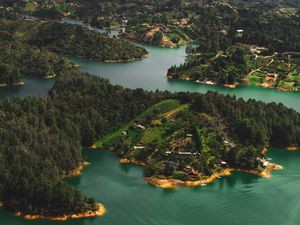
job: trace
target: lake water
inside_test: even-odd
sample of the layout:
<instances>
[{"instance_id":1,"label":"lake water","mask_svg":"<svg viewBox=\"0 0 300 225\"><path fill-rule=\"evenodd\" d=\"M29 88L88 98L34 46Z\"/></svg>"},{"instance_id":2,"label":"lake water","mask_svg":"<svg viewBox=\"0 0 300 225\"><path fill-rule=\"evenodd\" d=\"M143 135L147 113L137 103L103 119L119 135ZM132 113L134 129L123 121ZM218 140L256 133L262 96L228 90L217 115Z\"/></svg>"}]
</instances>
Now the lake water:
<instances>
[{"instance_id":1,"label":"lake water","mask_svg":"<svg viewBox=\"0 0 300 225\"><path fill-rule=\"evenodd\" d=\"M144 225L271 225L300 225L300 174L299 170L300 160L300 152L288 152L282 149L272 148L269 155L275 162L284 166L286 170L274 172L271 179L260 178L253 175L240 172L235 172L233 176L220 179L205 187L198 187L194 188L184 187L173 190L164 190L151 186L143 180L143 168L136 166L120 165L116 155L107 151L84 150L85 156L92 164L85 169L81 177L73 178L68 181L86 194L105 204L108 213L103 217L99 218L72 220L61 222L41 220L37 221L29 221L16 217L10 213L0 210L0 225L56 225L60 224L69 225ZM246 99L253 98L267 102L281 102L287 106L295 109L300 112L300 93L289 93L255 87L239 87L234 90L216 86L205 85L184 81L168 81L164 76L166 71L171 65L183 62L185 58L185 52L183 47L176 49L164 49L150 46L146 46L151 56L145 60L128 63L107 63L95 62L80 58L70 58L76 63L81 64L81 70L107 78L114 84L118 84L132 88L144 88L150 90L189 91L205 93L210 90L226 94L234 94L238 97L242 97ZM55 81L35 78L26 78L24 87L12 87L0 89L0 99L15 95L25 96L30 95L36 95L45 96Z\"/></svg>"},{"instance_id":2,"label":"lake water","mask_svg":"<svg viewBox=\"0 0 300 225\"><path fill-rule=\"evenodd\" d=\"M266 102L280 102L287 106L295 109L300 112L300 92L281 92L276 90L263 88L254 86L240 86L235 89L230 89L224 87L200 84L188 81L170 80L166 79L165 75L168 68L173 65L178 65L184 61L186 55L184 46L176 49L169 49L152 46L144 46L150 54L150 57L140 61L121 63L109 63L97 62L82 58L71 57L70 59L74 62L79 64L82 71L104 77L110 80L113 84L117 84L131 88L143 88L149 90L168 90L173 92L176 91L185 91L205 93L210 90L225 94L229 94L246 99L252 98ZM45 96L51 88L55 81L55 79L47 80L36 78L24 78L25 85L21 87L16 87L0 88L0 100L8 96L15 95L19 95L23 96L30 95L38 95Z\"/></svg>"},{"instance_id":3,"label":"lake water","mask_svg":"<svg viewBox=\"0 0 300 225\"><path fill-rule=\"evenodd\" d=\"M62 222L42 220L36 221L29 221L16 217L8 212L0 211L0 225L57 225L61 224L68 225L183 225L300 225L300 219L300 175L299 171L300 159L300 152L290 152L273 148L269 155L277 162L284 166L286 170L274 172L272 178L267 179L236 171L233 176L222 178L205 187L183 187L173 190L164 190L150 185L143 180L143 168L131 165L120 165L116 155L108 151L102 150L84 150L85 156L92 164L85 169L81 177L73 178L68 181L86 194L105 204L107 211L104 217L74 220Z\"/></svg>"}]
</instances>

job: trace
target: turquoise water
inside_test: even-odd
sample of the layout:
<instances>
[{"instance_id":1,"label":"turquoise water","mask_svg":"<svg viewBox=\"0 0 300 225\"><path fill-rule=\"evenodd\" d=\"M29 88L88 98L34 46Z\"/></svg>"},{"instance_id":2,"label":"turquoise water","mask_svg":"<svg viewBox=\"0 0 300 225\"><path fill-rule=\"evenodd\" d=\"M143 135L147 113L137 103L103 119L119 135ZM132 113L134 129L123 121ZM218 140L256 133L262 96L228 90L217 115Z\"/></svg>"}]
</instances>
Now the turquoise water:
<instances>
[{"instance_id":1,"label":"turquoise water","mask_svg":"<svg viewBox=\"0 0 300 225\"><path fill-rule=\"evenodd\" d=\"M113 84L117 84L131 88L143 88L149 90L168 90L173 92L178 91L185 91L205 93L208 91L216 91L223 94L229 94L246 99L252 98L266 102L280 102L299 111L300 111L300 92L281 92L276 90L263 88L254 86L240 86L235 89L230 89L224 87L200 84L190 81L170 80L166 79L165 75L168 68L173 65L178 65L184 61L186 55L184 46L176 49L166 49L153 46L145 46L150 54L150 57L143 60L129 63L105 63L92 61L82 58L71 57L71 60L81 66L80 68L82 71L101 76L110 80Z\"/></svg>"},{"instance_id":2,"label":"turquoise water","mask_svg":"<svg viewBox=\"0 0 300 225\"><path fill-rule=\"evenodd\" d=\"M282 149L273 148L269 155L275 162L283 165L286 170L274 172L271 179L260 178L253 175L240 172L235 172L233 176L220 179L204 188L198 187L192 188L184 187L173 190L164 190L152 186L145 182L143 178L144 171L142 167L127 165L120 165L116 155L107 151L100 151L84 150L85 156L92 164L85 169L82 176L67 180L87 195L91 196L104 203L107 209L107 214L103 217L99 218L72 220L65 222L47 221L43 220L35 221L26 221L0 209L0 225L56 225L60 224L89 225L176 225L292 225L300 225L300 174L299 170L300 160L300 152L288 152ZM300 93L289 93L255 87L239 87L234 90L216 86L205 85L184 81L168 81L164 76L166 71L171 65L183 62L185 58L185 52L183 47L176 49L165 49L147 46L151 56L145 60L128 63L118 63L114 64L89 61L82 58L70 58L75 62L81 65L81 70L108 78L114 84L118 84L132 88L144 88L148 90L193 91L204 93L210 90L226 94L234 94L238 97L242 97L246 99L253 98L267 102L281 102L287 106L300 111ZM25 96L30 95L36 95L45 96L56 80L46 80L35 78L25 78L25 87L12 87L0 89L0 99L15 95Z\"/></svg>"},{"instance_id":3,"label":"turquoise water","mask_svg":"<svg viewBox=\"0 0 300 225\"><path fill-rule=\"evenodd\" d=\"M68 181L88 195L94 197L105 204L107 211L106 216L97 218L73 220L61 222L41 220L37 221L27 221L0 210L0 224L19 225L56 225L60 224L89 225L184 225L280 225L300 225L300 219L300 175L299 170L300 152L290 152L273 148L269 154L274 161L284 165L285 170L274 172L272 178L268 179L236 171L233 176L223 178L205 187L183 187L172 190L165 190L151 186L143 180L144 168L136 166L119 164L117 156L107 151L84 150L85 156L92 164L85 169L81 177L73 178Z\"/></svg>"},{"instance_id":4,"label":"turquoise water","mask_svg":"<svg viewBox=\"0 0 300 225\"><path fill-rule=\"evenodd\" d=\"M300 111L300 92L281 92L276 90L263 88L254 86L240 86L235 89L230 89L224 87L200 84L188 81L170 80L166 79L165 75L168 68L173 65L178 65L184 61L186 56L185 47L181 47L176 49L169 49L152 46L144 46L151 55L147 58L140 61L121 63L107 63L91 61L84 58L71 57L70 59L81 66L80 69L84 72L88 72L95 75L104 77L110 80L113 84L117 84L131 88L143 88L149 90L168 90L173 92L178 91L185 91L205 93L208 91L216 91L223 94L229 94L246 99L252 98L266 102L280 102L287 106ZM25 85L21 87L9 87L0 89L0 100L8 96L17 95L23 96L32 95L36 95L45 96L51 88L55 81L55 79L48 80L36 78L27 78L24 79Z\"/></svg>"}]
</instances>

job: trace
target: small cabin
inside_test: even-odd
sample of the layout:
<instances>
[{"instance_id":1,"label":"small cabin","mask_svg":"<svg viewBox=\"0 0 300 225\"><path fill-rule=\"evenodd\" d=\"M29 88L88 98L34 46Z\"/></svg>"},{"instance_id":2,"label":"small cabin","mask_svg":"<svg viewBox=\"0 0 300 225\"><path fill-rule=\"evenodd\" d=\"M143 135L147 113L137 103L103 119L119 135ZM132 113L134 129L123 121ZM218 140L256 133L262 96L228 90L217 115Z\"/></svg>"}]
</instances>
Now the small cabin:
<instances>
[{"instance_id":1,"label":"small cabin","mask_svg":"<svg viewBox=\"0 0 300 225\"><path fill-rule=\"evenodd\" d=\"M278 76L278 74L270 73L266 75L265 80L267 81L271 81L275 82L277 80Z\"/></svg>"},{"instance_id":2,"label":"small cabin","mask_svg":"<svg viewBox=\"0 0 300 225\"><path fill-rule=\"evenodd\" d=\"M192 155L192 153L190 152L178 152L179 155Z\"/></svg>"},{"instance_id":3,"label":"small cabin","mask_svg":"<svg viewBox=\"0 0 300 225\"><path fill-rule=\"evenodd\" d=\"M144 130L146 129L146 127L140 124L134 124L134 127L139 129Z\"/></svg>"},{"instance_id":4,"label":"small cabin","mask_svg":"<svg viewBox=\"0 0 300 225\"><path fill-rule=\"evenodd\" d=\"M243 36L244 30L240 29L238 29L237 31L236 29L237 35L235 36L239 37L242 37Z\"/></svg>"}]
</instances>

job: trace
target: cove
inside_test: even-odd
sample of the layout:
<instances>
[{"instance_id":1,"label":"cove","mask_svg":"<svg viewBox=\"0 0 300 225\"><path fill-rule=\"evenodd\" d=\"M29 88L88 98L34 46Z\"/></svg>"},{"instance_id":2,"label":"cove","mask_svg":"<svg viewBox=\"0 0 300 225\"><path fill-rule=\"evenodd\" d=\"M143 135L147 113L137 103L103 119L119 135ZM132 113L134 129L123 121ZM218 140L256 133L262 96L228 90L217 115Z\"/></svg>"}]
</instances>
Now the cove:
<instances>
[{"instance_id":1,"label":"cove","mask_svg":"<svg viewBox=\"0 0 300 225\"><path fill-rule=\"evenodd\" d=\"M269 154L274 161L284 166L286 170L274 172L271 179L260 178L254 175L235 171L233 176L222 178L205 187L182 187L175 190L165 190L151 186L143 180L144 171L142 167L131 165L120 165L116 154L103 150L84 150L85 157L92 164L83 171L81 177L69 179L68 182L77 187L86 194L104 203L107 209L107 213L104 217L88 219L71 220L64 222L40 220L36 221L26 221L2 210L0 212L0 224L19 225L56 225L60 224L73 225L96 225L100 224L107 225L162 225L166 224L179 225L187 224L194 225L214 225L218 224L229 225L299 225L300 221L299 215L300 205L300 176L299 172L300 152L289 152L276 148L271 148Z\"/></svg>"}]
</instances>

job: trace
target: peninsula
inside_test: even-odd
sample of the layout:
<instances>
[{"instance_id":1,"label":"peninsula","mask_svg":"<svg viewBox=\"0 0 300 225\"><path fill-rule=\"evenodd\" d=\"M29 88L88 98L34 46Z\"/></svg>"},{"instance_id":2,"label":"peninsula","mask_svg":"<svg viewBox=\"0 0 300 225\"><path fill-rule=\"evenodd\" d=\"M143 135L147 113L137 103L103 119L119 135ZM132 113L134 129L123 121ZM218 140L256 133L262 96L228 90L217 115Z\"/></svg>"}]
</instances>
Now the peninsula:
<instances>
[{"instance_id":1,"label":"peninsula","mask_svg":"<svg viewBox=\"0 0 300 225\"><path fill-rule=\"evenodd\" d=\"M149 108L129 123L98 141L94 147L108 148L118 153L121 158L120 163L131 163L147 167L146 180L150 183L163 188L173 188L179 185L194 186L204 186L218 178L230 175L233 170L239 170L255 174L264 177L271 177L271 170L282 170L282 166L272 163L266 155L265 147L269 145L274 146L295 146L299 146L299 114L291 111L292 120L296 130L292 131L283 124L285 119L279 120L281 106L256 102L252 100L246 102L241 99L237 100L232 97L219 95L215 93L209 93L205 95L191 94L180 94L172 99L162 101Z\"/></svg>"},{"instance_id":2,"label":"peninsula","mask_svg":"<svg viewBox=\"0 0 300 225\"><path fill-rule=\"evenodd\" d=\"M148 52L144 48L136 46L130 42L119 39L115 39L103 34L97 33L78 25L63 24L39 21L10 20L0 19L0 49L1 53L0 60L0 87L12 85L19 85L23 84L22 77L29 76L40 77L50 79L60 75L64 75L69 71L74 69L75 65L68 61L64 56L80 56L99 61L112 62L125 62L143 59L148 56Z\"/></svg>"}]
</instances>

